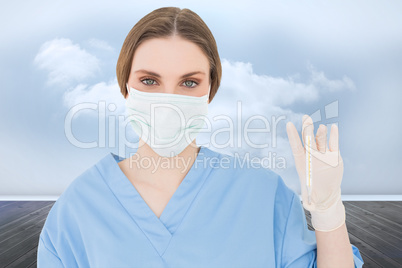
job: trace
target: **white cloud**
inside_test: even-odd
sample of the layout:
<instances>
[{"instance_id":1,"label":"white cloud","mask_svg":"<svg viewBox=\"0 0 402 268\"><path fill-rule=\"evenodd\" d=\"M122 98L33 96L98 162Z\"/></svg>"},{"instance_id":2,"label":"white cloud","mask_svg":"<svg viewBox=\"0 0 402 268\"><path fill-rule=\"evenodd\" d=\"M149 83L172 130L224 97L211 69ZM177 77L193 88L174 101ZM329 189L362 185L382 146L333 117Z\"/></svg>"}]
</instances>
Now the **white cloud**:
<instances>
[{"instance_id":1,"label":"white cloud","mask_svg":"<svg viewBox=\"0 0 402 268\"><path fill-rule=\"evenodd\" d=\"M63 97L63 102L66 107L70 108L76 105L84 103L99 104L99 102L105 102L106 107L115 105L117 109L112 109L118 114L124 113L124 109L125 99L121 93L116 78L108 82L101 82L90 86L83 84L78 84L75 88L71 90L66 92ZM92 113L91 111L90 115L97 115L97 113ZM79 115L85 114L80 112Z\"/></svg>"},{"instance_id":2,"label":"white cloud","mask_svg":"<svg viewBox=\"0 0 402 268\"><path fill-rule=\"evenodd\" d=\"M222 61L223 71L222 86L229 88L227 94L225 94L225 102L229 99L249 100L249 103L254 107L258 105L279 107L292 105L296 102L310 102L318 100L321 94L342 90L354 90L355 86L352 80L344 75L343 80L331 80L327 78L323 72L317 72L310 63L307 67L310 72L310 78L308 82L299 82L294 80L300 75L297 74L287 78L264 75L258 75L254 73L250 63L237 62L233 62L223 59ZM262 106L257 109L261 110Z\"/></svg>"},{"instance_id":3,"label":"white cloud","mask_svg":"<svg viewBox=\"0 0 402 268\"><path fill-rule=\"evenodd\" d=\"M41 69L48 71L48 79L47 81L48 85L56 85L66 86L76 82L81 82L87 78L92 77L99 71L99 66L100 62L98 58L89 53L78 45L73 43L70 39L60 38L45 42L40 48L33 62Z\"/></svg>"},{"instance_id":4,"label":"white cloud","mask_svg":"<svg viewBox=\"0 0 402 268\"><path fill-rule=\"evenodd\" d=\"M339 91L344 89L351 90L356 90L356 87L353 81L349 77L345 76L340 80L329 80L326 76L322 71L316 71L314 67L310 64L307 66L311 73L311 83L315 85L318 88L332 92Z\"/></svg>"},{"instance_id":5,"label":"white cloud","mask_svg":"<svg viewBox=\"0 0 402 268\"><path fill-rule=\"evenodd\" d=\"M103 50L113 52L114 50L114 48L112 47L105 41L93 38L90 39L85 42L87 43L92 47L94 48Z\"/></svg>"}]
</instances>

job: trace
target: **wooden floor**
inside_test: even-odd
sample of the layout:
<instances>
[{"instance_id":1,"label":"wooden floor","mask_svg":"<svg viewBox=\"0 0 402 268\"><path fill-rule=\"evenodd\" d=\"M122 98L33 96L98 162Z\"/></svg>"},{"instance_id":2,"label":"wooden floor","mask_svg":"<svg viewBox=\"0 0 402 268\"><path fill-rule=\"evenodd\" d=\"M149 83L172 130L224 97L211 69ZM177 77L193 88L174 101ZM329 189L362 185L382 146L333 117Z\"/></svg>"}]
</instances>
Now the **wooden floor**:
<instances>
[{"instance_id":1,"label":"wooden floor","mask_svg":"<svg viewBox=\"0 0 402 268\"><path fill-rule=\"evenodd\" d=\"M343 201L346 209L346 223L349 234L351 244L355 245L359 249L365 263L362 267L402 267L402 202L396 201ZM36 267L37 246L40 232L46 219L48 213L55 201L0 201L0 267ZM314 230L311 225L311 220L309 212L305 210L306 218L310 229Z\"/></svg>"}]
</instances>

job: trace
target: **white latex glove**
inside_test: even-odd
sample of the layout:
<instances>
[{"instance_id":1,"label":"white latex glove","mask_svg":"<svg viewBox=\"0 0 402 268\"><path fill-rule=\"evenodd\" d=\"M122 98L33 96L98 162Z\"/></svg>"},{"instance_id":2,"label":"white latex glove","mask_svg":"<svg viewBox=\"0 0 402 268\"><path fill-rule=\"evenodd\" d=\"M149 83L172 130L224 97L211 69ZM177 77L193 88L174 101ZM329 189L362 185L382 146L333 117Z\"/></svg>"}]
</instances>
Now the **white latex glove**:
<instances>
[{"instance_id":1,"label":"white latex glove","mask_svg":"<svg viewBox=\"0 0 402 268\"><path fill-rule=\"evenodd\" d=\"M297 131L294 125L290 122L287 123L287 133L294 157L297 171L301 184L302 199L303 207L311 212L312 224L315 230L327 232L332 231L340 227L346 220L345 209L341 199L341 185L343 174L343 162L340 153L338 139L339 135L337 126L333 124L331 130L328 149L327 142L327 129L325 125L320 125L317 131L317 135L314 139L314 127L312 119L307 115L303 115L302 133L303 141L305 146L303 147ZM306 137L308 134L311 138L312 180L310 206L308 203L308 195L306 183Z\"/></svg>"}]
</instances>

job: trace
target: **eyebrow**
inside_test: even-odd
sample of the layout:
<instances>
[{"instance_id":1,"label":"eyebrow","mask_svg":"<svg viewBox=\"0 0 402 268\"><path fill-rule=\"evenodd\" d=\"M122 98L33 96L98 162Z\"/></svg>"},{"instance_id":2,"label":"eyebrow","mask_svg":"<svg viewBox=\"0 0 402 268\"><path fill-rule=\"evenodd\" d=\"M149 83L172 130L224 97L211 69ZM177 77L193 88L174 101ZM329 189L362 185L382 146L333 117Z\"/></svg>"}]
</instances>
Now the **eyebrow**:
<instances>
[{"instance_id":1,"label":"eyebrow","mask_svg":"<svg viewBox=\"0 0 402 268\"><path fill-rule=\"evenodd\" d=\"M161 75L158 74L147 70L141 69L134 72L135 73L140 72L155 76L156 77L161 78ZM189 77L195 74L201 74L205 75L205 73L200 71L193 71L195 72L191 72L183 75L180 77L183 78Z\"/></svg>"}]
</instances>

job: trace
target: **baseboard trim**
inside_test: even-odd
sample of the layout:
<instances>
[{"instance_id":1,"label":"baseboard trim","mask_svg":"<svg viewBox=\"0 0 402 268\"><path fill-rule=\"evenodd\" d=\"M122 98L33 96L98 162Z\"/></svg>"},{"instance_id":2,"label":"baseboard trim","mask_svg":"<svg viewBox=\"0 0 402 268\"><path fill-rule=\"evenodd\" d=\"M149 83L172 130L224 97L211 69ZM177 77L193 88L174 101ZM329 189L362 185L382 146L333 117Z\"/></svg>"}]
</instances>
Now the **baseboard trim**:
<instances>
[{"instance_id":1,"label":"baseboard trim","mask_svg":"<svg viewBox=\"0 0 402 268\"><path fill-rule=\"evenodd\" d=\"M342 201L402 201L402 195L342 195L341 197ZM299 195L300 200L302 200L301 195Z\"/></svg>"}]
</instances>

